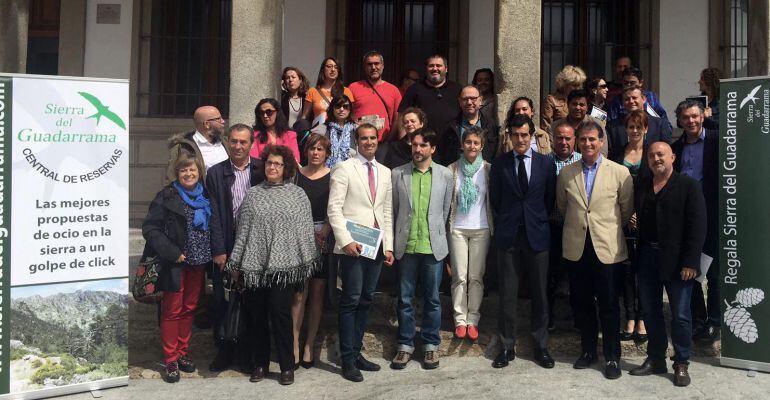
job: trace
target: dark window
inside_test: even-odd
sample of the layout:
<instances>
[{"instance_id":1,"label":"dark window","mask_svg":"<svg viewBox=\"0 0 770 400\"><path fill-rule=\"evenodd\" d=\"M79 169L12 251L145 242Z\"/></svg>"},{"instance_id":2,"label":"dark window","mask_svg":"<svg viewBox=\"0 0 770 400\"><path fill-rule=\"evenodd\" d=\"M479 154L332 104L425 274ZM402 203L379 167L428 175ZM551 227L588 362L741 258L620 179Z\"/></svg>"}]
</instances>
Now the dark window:
<instances>
[{"instance_id":1,"label":"dark window","mask_svg":"<svg viewBox=\"0 0 770 400\"><path fill-rule=\"evenodd\" d=\"M735 78L744 77L748 76L747 70L748 60L748 0L731 0L730 7L730 77Z\"/></svg>"},{"instance_id":2,"label":"dark window","mask_svg":"<svg viewBox=\"0 0 770 400\"><path fill-rule=\"evenodd\" d=\"M361 0L348 2L348 13L346 38L342 40L345 47L345 79L349 82L360 79L363 75L361 56L372 49L382 53L386 60L385 79L396 84L402 71L408 68L413 68L423 72L426 58L434 54L451 55L458 45L450 35L450 28L454 14L450 15L451 2L436 0ZM450 67L449 72L455 72L455 68ZM457 61L450 58L450 63Z\"/></svg>"},{"instance_id":3,"label":"dark window","mask_svg":"<svg viewBox=\"0 0 770 400\"><path fill-rule=\"evenodd\" d=\"M639 51L641 47L639 35L640 26L639 15L640 2L633 0L547 0L542 2L542 9L541 98L554 91L554 78L565 65L577 65L584 69L589 79L594 76L602 76L612 81L612 66L614 59L622 55L630 56L635 64L639 62Z\"/></svg>"},{"instance_id":4,"label":"dark window","mask_svg":"<svg viewBox=\"0 0 770 400\"><path fill-rule=\"evenodd\" d=\"M58 75L58 56L60 17L60 0L31 0L29 4L29 17L27 51L27 65L26 72L30 74Z\"/></svg>"},{"instance_id":5,"label":"dark window","mask_svg":"<svg viewBox=\"0 0 770 400\"><path fill-rule=\"evenodd\" d=\"M143 0L141 4L141 25L137 106L138 116L171 117L190 116L199 105L216 105L224 116L228 115L229 104L231 20L232 0L173 0L157 1Z\"/></svg>"}]
</instances>

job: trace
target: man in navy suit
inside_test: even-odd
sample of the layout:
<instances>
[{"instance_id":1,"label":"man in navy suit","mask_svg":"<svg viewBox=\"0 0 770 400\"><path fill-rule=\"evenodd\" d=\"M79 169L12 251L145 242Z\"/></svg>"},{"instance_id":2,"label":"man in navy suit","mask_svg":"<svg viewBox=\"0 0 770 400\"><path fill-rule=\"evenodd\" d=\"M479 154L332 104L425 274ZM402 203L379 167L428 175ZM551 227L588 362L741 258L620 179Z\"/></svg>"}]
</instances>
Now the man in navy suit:
<instances>
[{"instance_id":1,"label":"man in navy suit","mask_svg":"<svg viewBox=\"0 0 770 400\"><path fill-rule=\"evenodd\" d=\"M626 115L636 110L648 111L648 128L644 140L645 147L650 144L658 141L671 142L672 132L669 122L657 116L650 114L648 109L645 106L647 99L643 91L638 87L631 87L624 90L622 96L622 102ZM608 142L610 147L608 151L608 158L613 160L623 153L628 142L628 136L625 129L625 117L613 119L608 125L607 130Z\"/></svg>"},{"instance_id":2,"label":"man in navy suit","mask_svg":"<svg viewBox=\"0 0 770 400\"><path fill-rule=\"evenodd\" d=\"M510 122L508 127L514 146L513 151L503 154L492 162L489 181L490 199L495 221L495 240L499 250L498 273L500 288L499 332L503 348L494 361L492 367L499 368L507 366L515 357L515 318L517 297L520 277L527 276L532 299L531 332L535 341L534 359L543 368L553 368L554 361L547 351L548 323L547 278L549 259L550 237L549 216L554 206L556 177L555 165L548 157L532 151L530 145L535 126L531 119L523 115L517 115Z\"/></svg>"}]
</instances>

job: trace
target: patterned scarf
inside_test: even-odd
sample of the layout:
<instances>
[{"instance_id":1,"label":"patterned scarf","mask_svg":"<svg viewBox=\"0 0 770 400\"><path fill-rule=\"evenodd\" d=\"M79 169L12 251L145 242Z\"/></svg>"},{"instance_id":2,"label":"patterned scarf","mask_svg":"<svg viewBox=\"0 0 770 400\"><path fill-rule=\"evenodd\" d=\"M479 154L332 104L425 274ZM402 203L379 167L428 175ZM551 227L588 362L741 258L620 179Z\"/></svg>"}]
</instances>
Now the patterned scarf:
<instances>
[{"instance_id":1,"label":"patterned scarf","mask_svg":"<svg viewBox=\"0 0 770 400\"><path fill-rule=\"evenodd\" d=\"M459 167L460 167L463 175L463 179L458 200L460 212L464 214L468 213L473 205L478 200L478 188L473 181L474 176L483 164L483 158L478 155L473 163L468 163L465 157L460 157Z\"/></svg>"},{"instance_id":2,"label":"patterned scarf","mask_svg":"<svg viewBox=\"0 0 770 400\"><path fill-rule=\"evenodd\" d=\"M193 226L203 231L208 231L209 221L212 213L209 200L203 195L203 186L199 181L193 190L189 191L183 187L176 180L172 183L185 203L195 210L193 222Z\"/></svg>"},{"instance_id":3,"label":"patterned scarf","mask_svg":"<svg viewBox=\"0 0 770 400\"><path fill-rule=\"evenodd\" d=\"M327 124L327 136L330 140L331 144L331 154L326 163L327 167L331 168L338 163L347 160L350 156L350 148L352 133L357 125L351 122L347 123L343 126L340 126L337 122L329 121Z\"/></svg>"}]
</instances>

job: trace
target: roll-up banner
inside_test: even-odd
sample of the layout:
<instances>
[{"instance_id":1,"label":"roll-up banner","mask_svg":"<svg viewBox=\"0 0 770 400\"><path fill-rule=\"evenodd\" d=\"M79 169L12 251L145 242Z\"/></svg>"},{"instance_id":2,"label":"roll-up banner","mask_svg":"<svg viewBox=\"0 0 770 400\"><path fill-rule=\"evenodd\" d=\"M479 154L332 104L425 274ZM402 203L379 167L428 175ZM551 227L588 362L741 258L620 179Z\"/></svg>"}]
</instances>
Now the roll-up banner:
<instances>
[{"instance_id":1,"label":"roll-up banner","mask_svg":"<svg viewBox=\"0 0 770 400\"><path fill-rule=\"evenodd\" d=\"M39 398L128 384L128 365L128 100L129 84L127 80L117 80L0 74L0 398Z\"/></svg>"},{"instance_id":2,"label":"roll-up banner","mask_svg":"<svg viewBox=\"0 0 770 400\"><path fill-rule=\"evenodd\" d=\"M721 331L721 365L770 372L770 300L765 297L770 294L770 247L767 242L770 237L770 148L770 77L752 77L747 78L722 80L720 86L720 192L719 200L720 218L721 284L720 288L723 321Z\"/></svg>"}]
</instances>

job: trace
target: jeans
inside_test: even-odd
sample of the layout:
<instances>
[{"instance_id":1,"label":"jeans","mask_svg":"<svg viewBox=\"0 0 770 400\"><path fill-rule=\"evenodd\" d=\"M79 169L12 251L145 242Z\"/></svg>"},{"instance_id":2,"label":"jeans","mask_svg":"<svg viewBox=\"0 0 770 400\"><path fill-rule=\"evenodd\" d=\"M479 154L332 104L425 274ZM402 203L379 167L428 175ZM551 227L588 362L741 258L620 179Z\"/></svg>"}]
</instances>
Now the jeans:
<instances>
[{"instance_id":1,"label":"jeans","mask_svg":"<svg viewBox=\"0 0 770 400\"><path fill-rule=\"evenodd\" d=\"M684 281L677 277L669 281L660 281L656 258L656 251L647 244L640 244L638 251L639 268L638 273L640 295L649 342L647 349L648 357L655 360L664 360L668 343L663 312L662 294L664 286L668 296L672 319L671 324L671 339L675 354L673 358L675 364L688 364L692 345L692 322L690 306L693 284L700 284L693 279Z\"/></svg>"},{"instance_id":2,"label":"jeans","mask_svg":"<svg viewBox=\"0 0 770 400\"><path fill-rule=\"evenodd\" d=\"M440 343L441 304L439 296L439 286L441 282L443 260L438 260L431 254L405 254L399 261L398 267L399 285L398 318L399 325L398 332L398 351L414 352L414 338L416 329L415 322L415 311L412 304L418 279L422 281L424 308L420 335L425 351L436 351Z\"/></svg>"},{"instance_id":3,"label":"jeans","mask_svg":"<svg viewBox=\"0 0 770 400\"><path fill-rule=\"evenodd\" d=\"M343 365L353 363L359 357L362 346L363 337L368 317L368 312L373 299L373 294L377 285L382 264L382 254L375 260L363 257L353 257L346 255L339 255L340 276L342 281L342 292L339 303L339 330L341 358Z\"/></svg>"}]
</instances>

